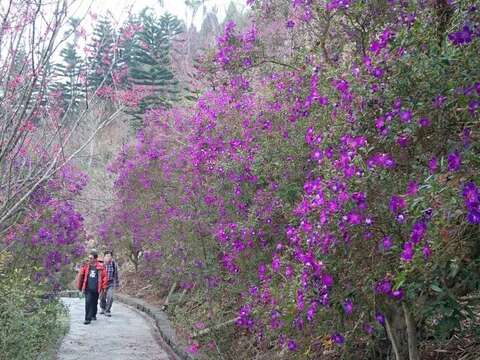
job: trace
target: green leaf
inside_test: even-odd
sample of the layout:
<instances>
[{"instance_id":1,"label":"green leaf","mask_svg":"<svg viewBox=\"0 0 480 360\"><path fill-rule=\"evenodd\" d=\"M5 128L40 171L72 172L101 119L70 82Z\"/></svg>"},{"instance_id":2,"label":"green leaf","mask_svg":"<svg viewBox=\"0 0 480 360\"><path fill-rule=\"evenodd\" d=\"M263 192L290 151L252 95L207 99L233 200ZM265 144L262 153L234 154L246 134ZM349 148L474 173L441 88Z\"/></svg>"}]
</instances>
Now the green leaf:
<instances>
[{"instance_id":1,"label":"green leaf","mask_svg":"<svg viewBox=\"0 0 480 360\"><path fill-rule=\"evenodd\" d=\"M402 272L398 274L395 280L393 289L396 290L403 286L404 282L405 283L407 275L406 272Z\"/></svg>"}]
</instances>

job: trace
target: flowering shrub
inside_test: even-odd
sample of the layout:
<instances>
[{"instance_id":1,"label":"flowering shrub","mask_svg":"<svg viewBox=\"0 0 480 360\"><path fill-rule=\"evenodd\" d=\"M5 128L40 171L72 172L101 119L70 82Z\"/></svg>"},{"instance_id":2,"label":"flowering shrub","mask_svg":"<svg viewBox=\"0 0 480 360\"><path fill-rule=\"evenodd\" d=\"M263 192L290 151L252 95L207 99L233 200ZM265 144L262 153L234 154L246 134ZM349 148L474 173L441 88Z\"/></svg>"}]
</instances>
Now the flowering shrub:
<instances>
[{"instance_id":1,"label":"flowering shrub","mask_svg":"<svg viewBox=\"0 0 480 360\"><path fill-rule=\"evenodd\" d=\"M230 22L209 59L214 88L204 93L193 109L148 112L144 127L111 167L117 175L117 200L100 231L105 241L123 243L134 261L148 275L169 283L180 279L186 289L201 291L223 311L218 314L208 313L209 320L221 319L237 306L236 325L257 342L246 358L268 346L289 354L288 358L318 358L326 349L363 358L374 355L387 356L383 342L388 342L395 358L419 358L417 340L432 336L440 338L451 336L471 314L460 296L479 289L479 281L471 279L480 266L479 229L479 109L480 92L479 33L480 17L473 3L407 3L392 1L380 6L358 1L333 1L319 4L308 1L248 1L256 14L254 25L241 35ZM269 30L280 22L286 25L276 35L295 50L266 54Z\"/></svg>"},{"instance_id":2,"label":"flowering shrub","mask_svg":"<svg viewBox=\"0 0 480 360\"><path fill-rule=\"evenodd\" d=\"M85 176L69 166L65 166L53 177L42 186L38 187L27 202L28 206L14 225L9 228L1 243L0 258L0 319L2 324L0 328L1 340L2 358L34 358L54 344L65 332L65 325L58 322L65 316L63 306L55 295L60 290L66 288L73 279L73 266L84 254L84 233L82 216L74 209L72 201L85 184Z\"/></svg>"},{"instance_id":3,"label":"flowering shrub","mask_svg":"<svg viewBox=\"0 0 480 360\"><path fill-rule=\"evenodd\" d=\"M12 255L11 261L15 269L32 278L40 289L43 285L44 291L57 290L67 285L72 275L71 271L64 271L71 266L84 254L84 244L85 236L83 226L83 218L75 209L72 203L73 199L86 184L85 174L80 173L70 166L65 166L57 175L49 180L44 186L37 189L33 194L29 203L30 211L26 212L19 223L9 230L6 240L6 247Z\"/></svg>"}]
</instances>

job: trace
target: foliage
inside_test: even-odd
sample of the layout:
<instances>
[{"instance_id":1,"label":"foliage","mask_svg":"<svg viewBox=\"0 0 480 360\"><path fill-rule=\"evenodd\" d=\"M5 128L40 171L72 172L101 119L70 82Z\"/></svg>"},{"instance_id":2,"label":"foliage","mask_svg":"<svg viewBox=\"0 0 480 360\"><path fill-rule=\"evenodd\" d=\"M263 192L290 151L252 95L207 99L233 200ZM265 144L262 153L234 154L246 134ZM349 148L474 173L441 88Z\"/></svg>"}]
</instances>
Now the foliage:
<instances>
[{"instance_id":1,"label":"foliage","mask_svg":"<svg viewBox=\"0 0 480 360\"><path fill-rule=\"evenodd\" d=\"M2 258L6 264L0 265L0 294L2 294L0 301L0 317L2 326L0 326L0 359L31 359L36 357L54 344L64 334L65 328L59 325L58 319L64 315L64 309L57 299L46 297L37 288L34 282L4 256Z\"/></svg>"},{"instance_id":2,"label":"foliage","mask_svg":"<svg viewBox=\"0 0 480 360\"><path fill-rule=\"evenodd\" d=\"M203 94L193 109L148 112L146 127L138 134L136 142L122 152L112 169L117 175L118 199L100 232L106 242L121 239L136 249L136 260L147 275L160 277L165 284L181 278L184 288L200 291L222 287L223 311L209 315L209 322L221 322L231 309L223 297L239 302L237 323L258 341L250 356L269 344L280 353L291 352L290 358L315 358L333 346L338 356L386 356L392 350L397 357L418 356L416 338L449 337L462 330L463 319L473 319L470 305L460 301L460 297L478 289L479 283L468 281L478 269L480 256L479 235L478 121L479 113L478 11L472 1L447 4L385 2L331 1L324 5L301 1L248 1L256 15L255 22L241 34L232 22L227 23L214 51L203 67L214 86ZM425 325L437 321L438 328ZM392 347L380 346L387 341Z\"/></svg>"},{"instance_id":3,"label":"foliage","mask_svg":"<svg viewBox=\"0 0 480 360\"><path fill-rule=\"evenodd\" d=\"M117 63L116 54L116 34L111 23L109 18L105 17L101 17L96 24L92 36L91 42L88 47L88 84L90 92L92 93L97 89L104 86L110 86L115 82L111 72L116 68Z\"/></svg>"},{"instance_id":4,"label":"foliage","mask_svg":"<svg viewBox=\"0 0 480 360\"><path fill-rule=\"evenodd\" d=\"M177 284L199 303L204 317L194 316L192 326L234 325L242 337L220 338L216 329L192 342L192 350L223 357L234 341L246 359L271 351L286 359L320 358L328 353L337 358L421 358L419 341L448 339L469 332L478 323L469 295L478 291L480 200L480 110L479 13L477 1L450 2L250 0L252 22L240 31L234 21L228 21L214 48L199 65L198 79L209 85L193 106L169 106L177 87L170 66L170 42L181 27L174 18L146 13L126 24L118 34L105 19L97 23L89 58L89 83L101 97L143 115L143 126L132 143L126 144L109 169L116 175L116 199L98 231L104 243L119 249L155 287ZM52 165L29 192L30 176L52 153L40 130L59 130L54 120L62 119L61 100L49 93L48 106L32 107L31 98L25 102L18 88L36 96L49 88L34 76L27 83L18 62L28 63L37 50L17 47L5 64L12 64L0 109L6 116L0 158L2 181L0 195L6 199L0 223L13 258L13 267L37 282L35 289L56 290L64 281L62 268L82 254L83 219L70 204L85 184L85 177L69 167ZM26 204L13 220L11 206L18 207L19 198ZM46 146L30 146L32 138ZM11 173L23 174L18 181ZM46 66L41 72L48 81Z\"/></svg>"},{"instance_id":5,"label":"foliage","mask_svg":"<svg viewBox=\"0 0 480 360\"><path fill-rule=\"evenodd\" d=\"M55 90L57 90L61 92L62 99L64 100L64 107L65 111L78 111L82 100L85 101L85 87L82 83L82 79L85 75L85 66L82 59L78 53L74 43L68 43L60 54L64 63L56 64L56 75L65 80L65 82L61 82L57 85Z\"/></svg>"},{"instance_id":6,"label":"foliage","mask_svg":"<svg viewBox=\"0 0 480 360\"><path fill-rule=\"evenodd\" d=\"M149 92L142 99L133 112L138 117L142 117L146 110L153 108L168 107L177 96L178 92L178 83L171 69L170 52L172 38L173 38L181 32L181 25L179 20L175 17L167 13L158 18L146 8L140 15L138 20L141 30L137 33L133 39L132 55L129 62L129 76L131 84L136 89Z\"/></svg>"}]
</instances>

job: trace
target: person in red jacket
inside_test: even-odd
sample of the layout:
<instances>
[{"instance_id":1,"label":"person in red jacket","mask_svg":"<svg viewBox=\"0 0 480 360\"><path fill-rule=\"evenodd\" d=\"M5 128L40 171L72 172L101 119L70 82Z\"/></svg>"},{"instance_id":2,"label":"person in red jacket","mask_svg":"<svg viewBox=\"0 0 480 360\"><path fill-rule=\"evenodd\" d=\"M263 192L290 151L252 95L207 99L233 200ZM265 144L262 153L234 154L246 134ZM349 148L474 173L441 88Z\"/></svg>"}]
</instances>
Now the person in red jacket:
<instances>
[{"instance_id":1,"label":"person in red jacket","mask_svg":"<svg viewBox=\"0 0 480 360\"><path fill-rule=\"evenodd\" d=\"M94 250L92 250L89 255L88 262L82 266L79 272L77 280L77 289L85 293L85 319L84 324L90 324L91 320L96 320L97 309L99 296L107 288L108 280L108 276L103 264L98 261L98 253Z\"/></svg>"}]
</instances>

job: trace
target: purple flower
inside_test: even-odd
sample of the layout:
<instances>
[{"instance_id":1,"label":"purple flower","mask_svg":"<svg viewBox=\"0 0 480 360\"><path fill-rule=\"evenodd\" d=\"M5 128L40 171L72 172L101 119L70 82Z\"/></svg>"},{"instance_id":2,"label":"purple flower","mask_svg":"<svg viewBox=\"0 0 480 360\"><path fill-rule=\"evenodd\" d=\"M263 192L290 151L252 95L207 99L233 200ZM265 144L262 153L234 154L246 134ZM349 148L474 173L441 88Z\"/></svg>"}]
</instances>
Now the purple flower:
<instances>
[{"instance_id":1,"label":"purple flower","mask_svg":"<svg viewBox=\"0 0 480 360\"><path fill-rule=\"evenodd\" d=\"M415 244L419 243L423 238L427 230L427 226L425 222L421 220L415 222L412 228L411 239L411 243Z\"/></svg>"},{"instance_id":2,"label":"purple flower","mask_svg":"<svg viewBox=\"0 0 480 360\"><path fill-rule=\"evenodd\" d=\"M397 195L395 195L391 197L391 198L389 206L390 210L393 214L397 214L401 212L406 206L406 200L401 197Z\"/></svg>"},{"instance_id":3,"label":"purple flower","mask_svg":"<svg viewBox=\"0 0 480 360\"><path fill-rule=\"evenodd\" d=\"M409 196L413 196L418 192L419 188L419 186L417 182L415 181L410 181L407 186L407 193Z\"/></svg>"},{"instance_id":4,"label":"purple flower","mask_svg":"<svg viewBox=\"0 0 480 360\"><path fill-rule=\"evenodd\" d=\"M413 113L411 110L407 109L400 112L400 119L403 123L407 123L411 122L411 121L413 117Z\"/></svg>"},{"instance_id":5,"label":"purple flower","mask_svg":"<svg viewBox=\"0 0 480 360\"><path fill-rule=\"evenodd\" d=\"M471 100L468 105L468 107L469 111L472 115L476 113L480 107L480 101L478 100Z\"/></svg>"},{"instance_id":6,"label":"purple flower","mask_svg":"<svg viewBox=\"0 0 480 360\"><path fill-rule=\"evenodd\" d=\"M270 325L272 329L278 329L282 327L283 327L283 321L279 318L281 318L281 315L279 311L277 310L273 310L271 314L271 318Z\"/></svg>"},{"instance_id":7,"label":"purple flower","mask_svg":"<svg viewBox=\"0 0 480 360\"><path fill-rule=\"evenodd\" d=\"M425 260L427 260L431 257L432 253L432 251L428 244L425 244L424 248L423 246L422 252L424 256Z\"/></svg>"},{"instance_id":8,"label":"purple flower","mask_svg":"<svg viewBox=\"0 0 480 360\"><path fill-rule=\"evenodd\" d=\"M363 62L365 66L365 67L370 68L371 68L372 64L372 60L371 57L367 56L364 56L363 58Z\"/></svg>"},{"instance_id":9,"label":"purple flower","mask_svg":"<svg viewBox=\"0 0 480 360\"><path fill-rule=\"evenodd\" d=\"M397 111L401 109L402 105L402 100L398 98L394 101L392 108L393 106L393 109L397 110Z\"/></svg>"},{"instance_id":10,"label":"purple flower","mask_svg":"<svg viewBox=\"0 0 480 360\"><path fill-rule=\"evenodd\" d=\"M318 99L319 104L322 106L326 106L329 104L329 100L328 97L324 96L320 96Z\"/></svg>"},{"instance_id":11,"label":"purple flower","mask_svg":"<svg viewBox=\"0 0 480 360\"><path fill-rule=\"evenodd\" d=\"M248 68L252 66L252 60L249 58L245 58L243 61L243 65Z\"/></svg>"},{"instance_id":12,"label":"purple flower","mask_svg":"<svg viewBox=\"0 0 480 360\"><path fill-rule=\"evenodd\" d=\"M373 168L377 166L380 167L388 169L396 166L396 162L395 161L389 154L384 153L380 153L373 156L369 159L367 160L367 164L369 168Z\"/></svg>"},{"instance_id":13,"label":"purple flower","mask_svg":"<svg viewBox=\"0 0 480 360\"><path fill-rule=\"evenodd\" d=\"M453 44L458 46L467 44L471 42L472 40L473 33L468 25L465 25L461 31L454 32L449 34L448 37L449 39Z\"/></svg>"},{"instance_id":14,"label":"purple flower","mask_svg":"<svg viewBox=\"0 0 480 360\"><path fill-rule=\"evenodd\" d=\"M384 75L384 70L381 68L379 67L377 67L373 70L372 75L377 78L382 78Z\"/></svg>"},{"instance_id":15,"label":"purple flower","mask_svg":"<svg viewBox=\"0 0 480 360\"><path fill-rule=\"evenodd\" d=\"M403 299L404 295L404 290L400 288L401 289L394 290L391 292L390 297L394 299L399 300Z\"/></svg>"},{"instance_id":16,"label":"purple flower","mask_svg":"<svg viewBox=\"0 0 480 360\"><path fill-rule=\"evenodd\" d=\"M285 270L285 275L287 279L291 279L292 278L294 274L294 270L293 270L292 266L288 265L287 266Z\"/></svg>"},{"instance_id":17,"label":"purple flower","mask_svg":"<svg viewBox=\"0 0 480 360\"><path fill-rule=\"evenodd\" d=\"M50 231L46 228L45 227L41 227L38 231L38 235L40 239L45 240L50 240L52 236Z\"/></svg>"},{"instance_id":18,"label":"purple flower","mask_svg":"<svg viewBox=\"0 0 480 360\"><path fill-rule=\"evenodd\" d=\"M478 188L474 182L470 182L464 185L462 192L465 204L468 210L467 219L471 224L480 224L480 193Z\"/></svg>"},{"instance_id":19,"label":"purple flower","mask_svg":"<svg viewBox=\"0 0 480 360\"><path fill-rule=\"evenodd\" d=\"M293 351L292 352L296 351L298 347L296 342L294 341L296 340L291 339L289 340L288 340L287 344L289 351Z\"/></svg>"},{"instance_id":20,"label":"purple flower","mask_svg":"<svg viewBox=\"0 0 480 360\"><path fill-rule=\"evenodd\" d=\"M385 121L385 117L383 116L381 116L376 119L375 124L376 127L379 131L384 129L385 127L386 122Z\"/></svg>"},{"instance_id":21,"label":"purple flower","mask_svg":"<svg viewBox=\"0 0 480 360\"><path fill-rule=\"evenodd\" d=\"M433 102L433 106L436 108L442 108L444 104L448 97L440 95L438 96L437 96Z\"/></svg>"},{"instance_id":22,"label":"purple flower","mask_svg":"<svg viewBox=\"0 0 480 360\"><path fill-rule=\"evenodd\" d=\"M401 259L405 262L407 262L407 263L412 261L414 254L414 244L411 242L406 242L403 247L403 250L401 255Z\"/></svg>"},{"instance_id":23,"label":"purple flower","mask_svg":"<svg viewBox=\"0 0 480 360\"><path fill-rule=\"evenodd\" d=\"M301 311L303 310L305 305L304 300L304 296L303 291L299 290L297 292L297 297L296 301L297 305L297 310Z\"/></svg>"},{"instance_id":24,"label":"purple flower","mask_svg":"<svg viewBox=\"0 0 480 360\"><path fill-rule=\"evenodd\" d=\"M258 268L258 276L261 281L265 280L266 278L266 268L265 264L261 263Z\"/></svg>"},{"instance_id":25,"label":"purple flower","mask_svg":"<svg viewBox=\"0 0 480 360\"><path fill-rule=\"evenodd\" d=\"M249 288L249 293L251 296L256 297L258 295L259 291L258 287L254 286Z\"/></svg>"},{"instance_id":26,"label":"purple flower","mask_svg":"<svg viewBox=\"0 0 480 360\"><path fill-rule=\"evenodd\" d=\"M272 264L272 271L275 272L279 272L281 265L281 261L277 254L273 257Z\"/></svg>"},{"instance_id":27,"label":"purple flower","mask_svg":"<svg viewBox=\"0 0 480 360\"><path fill-rule=\"evenodd\" d=\"M331 288L329 287L333 286L334 281L332 276L328 274L323 274L322 279L322 284L328 288Z\"/></svg>"},{"instance_id":28,"label":"purple flower","mask_svg":"<svg viewBox=\"0 0 480 360\"><path fill-rule=\"evenodd\" d=\"M398 143L400 147L404 148L408 146L409 144L409 139L407 135L403 134L397 138L397 143Z\"/></svg>"},{"instance_id":29,"label":"purple flower","mask_svg":"<svg viewBox=\"0 0 480 360\"><path fill-rule=\"evenodd\" d=\"M377 282L377 283L375 286L375 291L380 294L389 294L392 288L392 282L388 279L385 278L381 280Z\"/></svg>"},{"instance_id":30,"label":"purple flower","mask_svg":"<svg viewBox=\"0 0 480 360\"><path fill-rule=\"evenodd\" d=\"M295 22L292 20L288 20L286 25L288 29L289 28L290 29L294 27L295 26Z\"/></svg>"},{"instance_id":31,"label":"purple flower","mask_svg":"<svg viewBox=\"0 0 480 360\"><path fill-rule=\"evenodd\" d=\"M351 299L346 299L343 303L343 307L346 315L350 315L353 311L353 303Z\"/></svg>"},{"instance_id":32,"label":"purple flower","mask_svg":"<svg viewBox=\"0 0 480 360\"><path fill-rule=\"evenodd\" d=\"M297 316L293 321L295 328L300 331L303 330L304 326L304 321L301 316Z\"/></svg>"},{"instance_id":33,"label":"purple flower","mask_svg":"<svg viewBox=\"0 0 480 360\"><path fill-rule=\"evenodd\" d=\"M460 169L462 160L461 159L461 155L456 151L448 155L448 167L450 171L457 171Z\"/></svg>"},{"instance_id":34,"label":"purple flower","mask_svg":"<svg viewBox=\"0 0 480 360\"><path fill-rule=\"evenodd\" d=\"M340 80L333 80L332 82L338 91L344 94L348 93L349 91L350 86L349 82L343 79L338 79Z\"/></svg>"},{"instance_id":35,"label":"purple flower","mask_svg":"<svg viewBox=\"0 0 480 360\"><path fill-rule=\"evenodd\" d=\"M375 318L380 325L384 326L385 324L385 318L384 314L380 312L376 312L375 317Z\"/></svg>"},{"instance_id":36,"label":"purple flower","mask_svg":"<svg viewBox=\"0 0 480 360\"><path fill-rule=\"evenodd\" d=\"M343 345L345 341L345 339L343 335L338 332L336 332L331 336L331 340L338 345Z\"/></svg>"},{"instance_id":37,"label":"purple flower","mask_svg":"<svg viewBox=\"0 0 480 360\"><path fill-rule=\"evenodd\" d=\"M437 172L438 168L438 159L436 157L432 157L429 161L428 165L429 165L430 172L433 174L433 173Z\"/></svg>"},{"instance_id":38,"label":"purple flower","mask_svg":"<svg viewBox=\"0 0 480 360\"><path fill-rule=\"evenodd\" d=\"M472 208L476 208L479 206L480 196L479 190L475 183L472 181L464 185L463 189L462 194L464 198L466 206L470 209Z\"/></svg>"},{"instance_id":39,"label":"purple flower","mask_svg":"<svg viewBox=\"0 0 480 360\"><path fill-rule=\"evenodd\" d=\"M383 239L382 244L383 242L383 248L385 251L389 251L393 246L393 241L391 236L385 236Z\"/></svg>"},{"instance_id":40,"label":"purple flower","mask_svg":"<svg viewBox=\"0 0 480 360\"><path fill-rule=\"evenodd\" d=\"M253 328L254 322L251 316L252 310L252 308L248 303L240 308L238 315L238 319L236 321L236 325L242 327L251 328L249 329Z\"/></svg>"},{"instance_id":41,"label":"purple flower","mask_svg":"<svg viewBox=\"0 0 480 360\"><path fill-rule=\"evenodd\" d=\"M377 55L381 50L383 48L382 44L378 41L373 41L369 49L369 50Z\"/></svg>"},{"instance_id":42,"label":"purple flower","mask_svg":"<svg viewBox=\"0 0 480 360\"><path fill-rule=\"evenodd\" d=\"M314 301L311 304L311 305L307 311L307 320L311 322L314 318L314 317L317 312L318 306L318 302Z\"/></svg>"},{"instance_id":43,"label":"purple flower","mask_svg":"<svg viewBox=\"0 0 480 360\"><path fill-rule=\"evenodd\" d=\"M43 265L47 271L51 271L55 272L60 271L60 269L62 265L62 254L58 251L53 251L49 252L44 259Z\"/></svg>"},{"instance_id":44,"label":"purple flower","mask_svg":"<svg viewBox=\"0 0 480 360\"><path fill-rule=\"evenodd\" d=\"M480 211L476 210L470 210L467 216L468 223L469 222L472 224L480 224Z\"/></svg>"},{"instance_id":45,"label":"purple flower","mask_svg":"<svg viewBox=\"0 0 480 360\"><path fill-rule=\"evenodd\" d=\"M431 121L430 119L426 117L422 117L419 121L420 126L423 127L429 127L431 125Z\"/></svg>"},{"instance_id":46,"label":"purple flower","mask_svg":"<svg viewBox=\"0 0 480 360\"><path fill-rule=\"evenodd\" d=\"M362 327L365 333L370 334L368 335L372 335L374 332L375 331L373 326L372 325L368 323L364 323L363 327Z\"/></svg>"},{"instance_id":47,"label":"purple flower","mask_svg":"<svg viewBox=\"0 0 480 360\"><path fill-rule=\"evenodd\" d=\"M328 11L332 11L337 9L348 8L352 0L330 0L326 5L326 10Z\"/></svg>"},{"instance_id":48,"label":"purple flower","mask_svg":"<svg viewBox=\"0 0 480 360\"><path fill-rule=\"evenodd\" d=\"M361 224L362 220L362 218L360 214L353 211L347 215L347 221L352 225L357 225Z\"/></svg>"}]
</instances>

